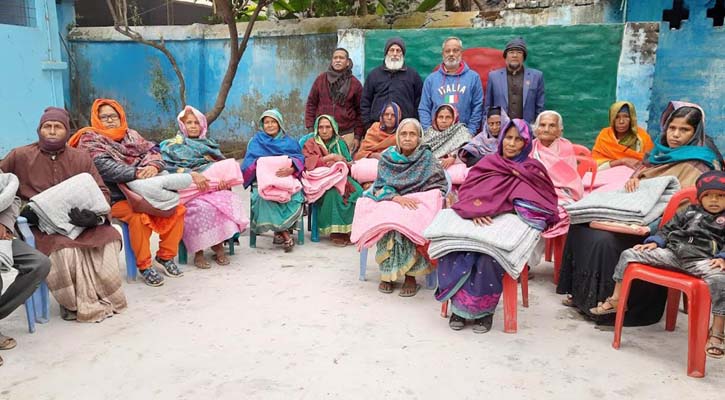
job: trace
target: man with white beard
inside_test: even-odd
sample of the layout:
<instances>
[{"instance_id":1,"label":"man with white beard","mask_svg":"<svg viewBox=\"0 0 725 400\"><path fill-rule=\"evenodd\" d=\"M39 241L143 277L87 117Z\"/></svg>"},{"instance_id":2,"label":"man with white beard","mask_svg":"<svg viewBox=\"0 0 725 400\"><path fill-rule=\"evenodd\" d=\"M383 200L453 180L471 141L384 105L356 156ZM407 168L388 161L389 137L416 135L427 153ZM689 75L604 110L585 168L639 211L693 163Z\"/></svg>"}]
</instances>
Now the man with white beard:
<instances>
[{"instance_id":1,"label":"man with white beard","mask_svg":"<svg viewBox=\"0 0 725 400\"><path fill-rule=\"evenodd\" d=\"M405 55L406 49L404 41L398 37L393 37L386 42L384 63L370 72L364 83L363 94L360 106L362 116L366 129L379 120L383 106L393 101L400 106L402 114L400 120L407 118L418 118L418 105L420 100L423 83L421 78L417 71L412 67L405 65Z\"/></svg>"},{"instance_id":2,"label":"man with white beard","mask_svg":"<svg viewBox=\"0 0 725 400\"><path fill-rule=\"evenodd\" d=\"M484 95L480 77L477 72L470 69L466 63L462 61L463 44L461 40L455 36L444 39L442 55L443 61L439 69L430 74L425 80L418 110L420 121L424 129L428 129L432 124L432 116L441 104L452 104L459 113L459 122L465 125L470 132L479 132L481 128L483 99Z\"/></svg>"}]
</instances>

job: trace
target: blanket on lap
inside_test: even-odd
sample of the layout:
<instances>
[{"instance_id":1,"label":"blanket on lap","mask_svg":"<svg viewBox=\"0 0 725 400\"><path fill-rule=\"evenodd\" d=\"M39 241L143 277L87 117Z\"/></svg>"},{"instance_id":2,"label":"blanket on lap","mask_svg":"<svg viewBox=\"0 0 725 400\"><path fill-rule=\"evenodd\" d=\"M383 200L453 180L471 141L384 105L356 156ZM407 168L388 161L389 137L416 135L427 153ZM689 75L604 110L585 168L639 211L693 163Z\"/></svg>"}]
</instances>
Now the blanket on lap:
<instances>
[{"instance_id":1,"label":"blanket on lap","mask_svg":"<svg viewBox=\"0 0 725 400\"><path fill-rule=\"evenodd\" d=\"M670 176L663 176L640 181L639 187L636 191L629 193L623 189L607 192L595 192L574 203L564 206L569 214L572 224L587 223L596 220L625 222L644 226L650 224L662 215L666 206L673 194L681 188L677 178Z\"/></svg>"},{"instance_id":2,"label":"blanket on lap","mask_svg":"<svg viewBox=\"0 0 725 400\"><path fill-rule=\"evenodd\" d=\"M263 199L280 203L285 203L289 202L293 194L302 189L302 185L299 180L292 175L284 177L276 177L276 171L281 168L292 167L292 160L286 155L276 156L260 157L257 162L256 174L258 183L259 194Z\"/></svg>"},{"instance_id":3,"label":"blanket on lap","mask_svg":"<svg viewBox=\"0 0 725 400\"><path fill-rule=\"evenodd\" d=\"M189 187L192 183L192 179L190 174L169 174L165 171L153 177L144 179L137 179L127 183L129 189L145 198L152 206L160 210L169 210L177 206L180 202L180 197L178 191Z\"/></svg>"},{"instance_id":4,"label":"blanket on lap","mask_svg":"<svg viewBox=\"0 0 725 400\"><path fill-rule=\"evenodd\" d=\"M363 158L355 161L351 167L351 177L361 184L370 182L374 182L377 177L378 166L379 160L372 158Z\"/></svg>"},{"instance_id":5,"label":"blanket on lap","mask_svg":"<svg viewBox=\"0 0 725 400\"><path fill-rule=\"evenodd\" d=\"M388 231L398 231L417 245L422 245L426 243L426 239L421 234L443 207L443 198L439 189L434 189L424 192L408 194L403 197L419 200L418 208L414 210L405 208L395 202L388 200L377 202L367 197L361 197L357 200L352 228L351 241L357 244L358 251L371 247Z\"/></svg>"},{"instance_id":6,"label":"blanket on lap","mask_svg":"<svg viewBox=\"0 0 725 400\"><path fill-rule=\"evenodd\" d=\"M225 182L231 187L237 186L243 184L243 178L239 163L233 159L225 159L213 163L201 173L208 179L209 190L205 192L199 191L196 185L192 182L188 188L179 190L180 203L185 204L190 201L199 196L209 192L216 191L221 181Z\"/></svg>"},{"instance_id":7,"label":"blanket on lap","mask_svg":"<svg viewBox=\"0 0 725 400\"><path fill-rule=\"evenodd\" d=\"M458 251L468 251L482 253L492 256L502 267L505 271L515 279L519 276L527 262L540 238L540 232L527 224L516 215L509 213L501 214L493 219L493 224L485 226L475 225L472 220L461 218L453 209L446 209L439 212L435 219L424 232L424 237L430 241L428 252L431 258L439 258L447 254Z\"/></svg>"},{"instance_id":8,"label":"blanket on lap","mask_svg":"<svg viewBox=\"0 0 725 400\"><path fill-rule=\"evenodd\" d=\"M347 181L347 176L349 170L345 162L339 161L328 167L317 167L310 171L303 171L301 180L306 199L308 203L313 203L323 196L327 190L334 188L342 195L344 194Z\"/></svg>"},{"instance_id":9,"label":"blanket on lap","mask_svg":"<svg viewBox=\"0 0 725 400\"><path fill-rule=\"evenodd\" d=\"M93 177L87 173L81 173L59 183L30 198L28 205L38 217L38 229L47 234L60 234L74 240L86 229L71 224L68 214L72 208L85 209L92 211L98 216L104 216L110 213L110 206Z\"/></svg>"}]
</instances>

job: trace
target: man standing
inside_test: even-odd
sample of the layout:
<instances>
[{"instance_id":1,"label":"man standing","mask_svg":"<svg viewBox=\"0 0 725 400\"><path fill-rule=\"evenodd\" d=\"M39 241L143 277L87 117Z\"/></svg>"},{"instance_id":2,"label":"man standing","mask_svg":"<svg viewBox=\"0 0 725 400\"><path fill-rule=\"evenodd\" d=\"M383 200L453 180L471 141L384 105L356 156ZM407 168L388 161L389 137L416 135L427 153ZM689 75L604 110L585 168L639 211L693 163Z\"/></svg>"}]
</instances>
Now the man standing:
<instances>
[{"instance_id":1,"label":"man standing","mask_svg":"<svg viewBox=\"0 0 725 400\"><path fill-rule=\"evenodd\" d=\"M428 129L432 124L433 113L441 104L452 104L458 112L460 122L467 126L468 130L473 133L478 132L481 125L482 117L483 91L480 77L477 72L470 69L466 63L462 61L463 43L458 37L448 37L443 43L443 61L439 69L428 76L424 82L423 91L418 109L421 123L424 129Z\"/></svg>"},{"instance_id":2,"label":"man standing","mask_svg":"<svg viewBox=\"0 0 725 400\"><path fill-rule=\"evenodd\" d=\"M394 102L400 106L402 115L399 120L407 118L418 118L418 105L420 101L423 82L417 71L412 67L405 65L405 55L406 49L404 41L398 37L392 37L386 43L384 64L371 71L365 81L361 103L361 113L366 130L374 123L379 121L382 110L385 105Z\"/></svg>"},{"instance_id":3,"label":"man standing","mask_svg":"<svg viewBox=\"0 0 725 400\"><path fill-rule=\"evenodd\" d=\"M491 71L488 78L486 93L486 108L497 106L505 109L510 118L524 119L529 123L533 123L538 115L544 110L545 95L543 75L541 71L531 68L524 68L524 62L527 57L527 50L525 41L520 37L508 41L503 54L507 67Z\"/></svg>"},{"instance_id":4,"label":"man standing","mask_svg":"<svg viewBox=\"0 0 725 400\"><path fill-rule=\"evenodd\" d=\"M331 63L326 71L320 74L314 82L307 99L305 117L305 125L308 132L312 132L316 118L320 115L332 115L338 123L339 133L352 152L356 151L365 132L360 112L363 87L359 80L352 75L352 62L346 49L338 48L333 51Z\"/></svg>"}]
</instances>

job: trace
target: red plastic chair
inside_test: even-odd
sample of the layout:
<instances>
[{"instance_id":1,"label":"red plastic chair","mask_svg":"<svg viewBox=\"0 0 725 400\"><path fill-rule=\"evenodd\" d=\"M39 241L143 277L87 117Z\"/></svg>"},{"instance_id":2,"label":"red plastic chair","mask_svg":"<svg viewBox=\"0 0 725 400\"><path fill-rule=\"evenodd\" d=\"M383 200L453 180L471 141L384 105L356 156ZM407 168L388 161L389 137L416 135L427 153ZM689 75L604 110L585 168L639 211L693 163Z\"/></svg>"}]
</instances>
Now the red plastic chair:
<instances>
[{"instance_id":1,"label":"red plastic chair","mask_svg":"<svg viewBox=\"0 0 725 400\"><path fill-rule=\"evenodd\" d=\"M590 156L585 156L577 155L577 170L579 175L583 178L586 172L590 172L592 177L591 179L591 183L588 190L591 193L596 178L598 167L596 161Z\"/></svg>"},{"instance_id":2,"label":"red plastic chair","mask_svg":"<svg viewBox=\"0 0 725 400\"><path fill-rule=\"evenodd\" d=\"M705 347L709 329L711 299L708 286L703 280L687 274L655 267L638 263L630 263L625 271L622 283L622 289L616 315L613 348L619 349L621 342L622 327L624 322L625 310L632 281L637 279L668 287L665 330L674 331L678 314L680 292L684 292L688 301L686 307L688 314L688 355L687 372L688 376L701 378L705 376L706 358ZM689 200L691 204L697 204L696 190L693 186L682 190L673 196L665 210L660 227L675 214L679 205L685 200Z\"/></svg>"},{"instance_id":3,"label":"red plastic chair","mask_svg":"<svg viewBox=\"0 0 725 400\"><path fill-rule=\"evenodd\" d=\"M572 144L574 149L575 155L578 156L582 156L591 157L592 155L591 151L585 146L584 145L576 144Z\"/></svg>"},{"instance_id":4,"label":"red plastic chair","mask_svg":"<svg viewBox=\"0 0 725 400\"><path fill-rule=\"evenodd\" d=\"M517 333L517 281L512 278L508 273L505 272L502 283L503 289L504 311L504 333ZM523 307L528 308L529 304L528 299L528 265L525 265L520 276L522 296ZM448 301L444 301L441 306L441 318L448 318Z\"/></svg>"}]
</instances>

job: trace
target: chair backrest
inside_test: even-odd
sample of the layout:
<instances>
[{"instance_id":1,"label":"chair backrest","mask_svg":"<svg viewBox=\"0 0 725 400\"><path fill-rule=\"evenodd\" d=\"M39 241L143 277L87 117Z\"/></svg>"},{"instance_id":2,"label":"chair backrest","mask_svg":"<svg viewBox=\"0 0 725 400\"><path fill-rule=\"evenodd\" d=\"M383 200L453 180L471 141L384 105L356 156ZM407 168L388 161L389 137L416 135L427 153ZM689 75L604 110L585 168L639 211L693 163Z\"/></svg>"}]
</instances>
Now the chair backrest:
<instances>
[{"instance_id":1,"label":"chair backrest","mask_svg":"<svg viewBox=\"0 0 725 400\"><path fill-rule=\"evenodd\" d=\"M572 145L573 145L574 152L576 156L582 156L591 157L592 155L591 151L585 146L578 144L573 143Z\"/></svg>"},{"instance_id":2,"label":"chair backrest","mask_svg":"<svg viewBox=\"0 0 725 400\"><path fill-rule=\"evenodd\" d=\"M662 219L660 223L660 227L669 221L675 214L683 201L689 201L690 204L698 204L697 193L696 186L692 186L682 189L673 195L665 209L663 215Z\"/></svg>"},{"instance_id":3,"label":"chair backrest","mask_svg":"<svg viewBox=\"0 0 725 400\"><path fill-rule=\"evenodd\" d=\"M588 156L576 155L577 165L577 171L579 175L583 178L587 171L591 173L591 180L588 192L591 192L594 185L597 173L598 167L596 161L592 157Z\"/></svg>"}]
</instances>

